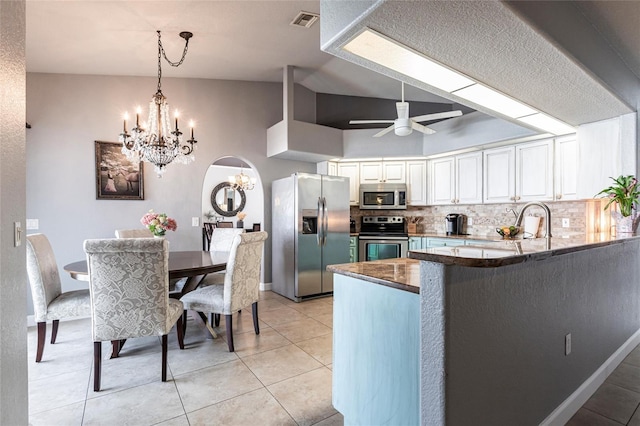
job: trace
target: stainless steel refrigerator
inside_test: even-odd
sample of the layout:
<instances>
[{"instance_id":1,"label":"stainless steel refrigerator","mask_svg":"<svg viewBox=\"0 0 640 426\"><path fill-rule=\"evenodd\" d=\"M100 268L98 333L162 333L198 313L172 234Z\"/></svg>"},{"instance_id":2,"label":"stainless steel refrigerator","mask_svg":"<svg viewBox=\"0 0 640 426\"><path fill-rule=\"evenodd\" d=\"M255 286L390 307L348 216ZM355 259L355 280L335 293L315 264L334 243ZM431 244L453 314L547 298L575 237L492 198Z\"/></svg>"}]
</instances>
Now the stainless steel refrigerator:
<instances>
[{"instance_id":1,"label":"stainless steel refrigerator","mask_svg":"<svg viewBox=\"0 0 640 426\"><path fill-rule=\"evenodd\" d=\"M274 181L272 185L272 291L298 302L308 298L333 294L333 274L325 270L327 265L345 263L349 263L349 218L349 179L344 177L301 173L296 173L289 177Z\"/></svg>"}]
</instances>

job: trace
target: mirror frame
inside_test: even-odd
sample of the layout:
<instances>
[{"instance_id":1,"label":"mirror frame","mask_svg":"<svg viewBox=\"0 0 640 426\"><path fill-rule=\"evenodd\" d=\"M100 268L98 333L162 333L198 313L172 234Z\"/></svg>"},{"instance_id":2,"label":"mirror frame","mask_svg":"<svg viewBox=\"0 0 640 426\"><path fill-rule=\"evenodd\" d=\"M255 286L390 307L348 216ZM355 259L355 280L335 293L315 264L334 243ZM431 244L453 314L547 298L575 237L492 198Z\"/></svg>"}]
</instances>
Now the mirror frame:
<instances>
[{"instance_id":1,"label":"mirror frame","mask_svg":"<svg viewBox=\"0 0 640 426\"><path fill-rule=\"evenodd\" d=\"M240 188L233 189L240 194L241 200L240 204L234 210L230 211L225 211L220 208L216 202L216 196L219 191L225 188L230 188L233 186L228 182L222 182L214 187L211 193L210 201L213 209L220 215L226 217L231 217L235 216L244 209L246 202L246 196L244 191Z\"/></svg>"}]
</instances>

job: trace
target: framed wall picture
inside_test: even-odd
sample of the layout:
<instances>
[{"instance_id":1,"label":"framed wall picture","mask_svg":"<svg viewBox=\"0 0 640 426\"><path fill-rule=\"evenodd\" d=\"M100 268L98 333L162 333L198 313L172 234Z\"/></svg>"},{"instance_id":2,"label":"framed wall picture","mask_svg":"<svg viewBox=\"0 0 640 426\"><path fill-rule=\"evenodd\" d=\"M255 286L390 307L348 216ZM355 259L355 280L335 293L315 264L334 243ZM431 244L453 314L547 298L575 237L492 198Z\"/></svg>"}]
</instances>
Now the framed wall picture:
<instances>
[{"instance_id":1,"label":"framed wall picture","mask_svg":"<svg viewBox=\"0 0 640 426\"><path fill-rule=\"evenodd\" d=\"M143 165L142 161L138 162L132 162L121 152L122 144L111 142L95 141L96 179L96 199L121 200L144 200L144 192Z\"/></svg>"}]
</instances>

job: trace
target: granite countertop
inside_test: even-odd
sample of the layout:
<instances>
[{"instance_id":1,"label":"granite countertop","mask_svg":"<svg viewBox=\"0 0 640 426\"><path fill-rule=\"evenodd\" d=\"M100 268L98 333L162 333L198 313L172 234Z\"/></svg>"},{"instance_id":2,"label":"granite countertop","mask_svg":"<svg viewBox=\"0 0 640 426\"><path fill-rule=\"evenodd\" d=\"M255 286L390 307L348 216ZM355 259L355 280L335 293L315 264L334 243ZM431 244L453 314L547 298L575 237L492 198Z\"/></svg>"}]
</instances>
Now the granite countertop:
<instances>
[{"instance_id":1,"label":"granite countertop","mask_svg":"<svg viewBox=\"0 0 640 426\"><path fill-rule=\"evenodd\" d=\"M360 262L334 265L330 265L326 268L332 272L399 289L419 294L420 288L420 261L406 258L397 258L395 259L389 259L365 262Z\"/></svg>"},{"instance_id":2,"label":"granite countertop","mask_svg":"<svg viewBox=\"0 0 640 426\"><path fill-rule=\"evenodd\" d=\"M497 267L526 262L533 260L539 260L550 257L615 244L622 244L626 241L640 238L640 236L618 237L604 234L584 234L567 237L562 237L527 239L519 239L492 241L475 245L451 247L437 247L421 250L413 250L409 252L409 258L434 262L450 265L456 265L472 267Z\"/></svg>"},{"instance_id":3,"label":"granite countertop","mask_svg":"<svg viewBox=\"0 0 640 426\"><path fill-rule=\"evenodd\" d=\"M409 233L408 236L411 237L427 237L436 238L457 239L479 241L477 240L488 241L500 241L502 240L500 236L496 234L496 236L478 235L468 235L470 234L462 235L449 235L441 233L429 232L423 233Z\"/></svg>"}]
</instances>

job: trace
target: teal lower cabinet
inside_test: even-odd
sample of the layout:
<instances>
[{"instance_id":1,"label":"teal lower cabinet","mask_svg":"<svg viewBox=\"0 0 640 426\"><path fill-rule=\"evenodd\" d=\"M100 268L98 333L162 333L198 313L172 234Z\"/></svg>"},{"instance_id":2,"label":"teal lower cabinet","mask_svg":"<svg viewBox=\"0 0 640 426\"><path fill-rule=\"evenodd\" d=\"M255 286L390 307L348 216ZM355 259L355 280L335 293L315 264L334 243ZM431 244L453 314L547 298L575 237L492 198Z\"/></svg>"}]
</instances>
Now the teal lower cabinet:
<instances>
[{"instance_id":1,"label":"teal lower cabinet","mask_svg":"<svg viewBox=\"0 0 640 426\"><path fill-rule=\"evenodd\" d=\"M426 244L424 248L441 247L453 247L458 246L465 245L465 240L461 239L449 238L435 238L427 237L426 240Z\"/></svg>"},{"instance_id":2,"label":"teal lower cabinet","mask_svg":"<svg viewBox=\"0 0 640 426\"><path fill-rule=\"evenodd\" d=\"M351 263L358 262L358 237L352 236L350 238L349 254L350 252L350 261Z\"/></svg>"},{"instance_id":3,"label":"teal lower cabinet","mask_svg":"<svg viewBox=\"0 0 640 426\"><path fill-rule=\"evenodd\" d=\"M420 425L419 401L420 391L420 295L410 292L334 273L333 346L333 369L332 401L334 406L344 417L344 424L359 425Z\"/></svg>"},{"instance_id":4,"label":"teal lower cabinet","mask_svg":"<svg viewBox=\"0 0 640 426\"><path fill-rule=\"evenodd\" d=\"M419 250L427 247L425 247L426 238L422 237L409 237L409 250Z\"/></svg>"}]
</instances>

